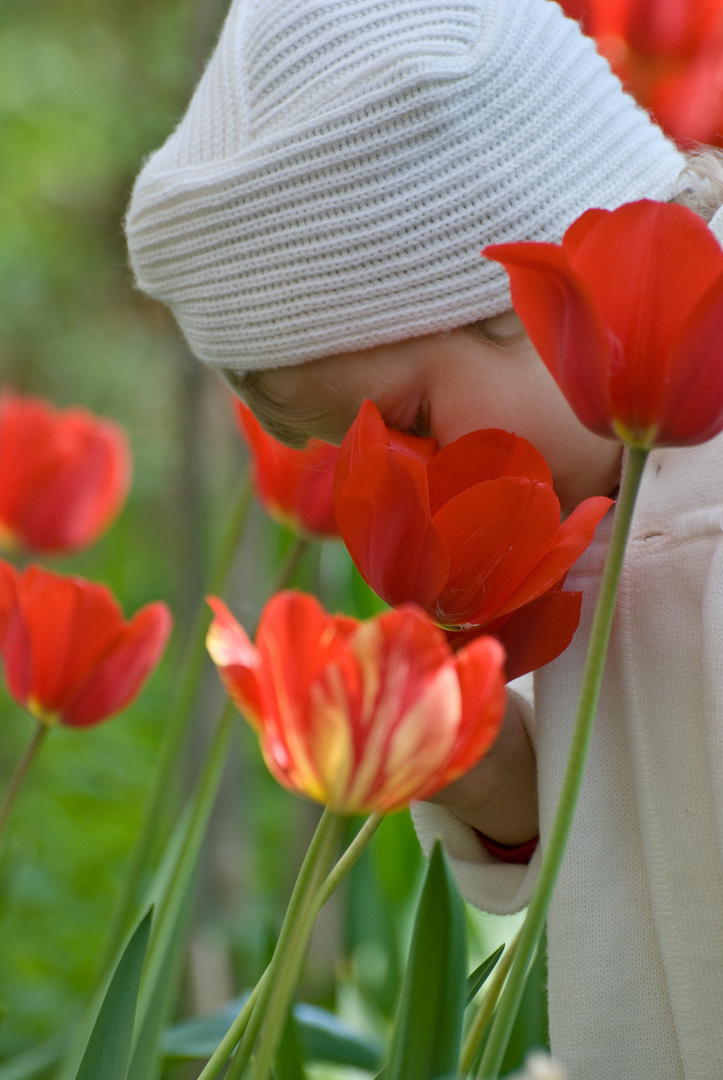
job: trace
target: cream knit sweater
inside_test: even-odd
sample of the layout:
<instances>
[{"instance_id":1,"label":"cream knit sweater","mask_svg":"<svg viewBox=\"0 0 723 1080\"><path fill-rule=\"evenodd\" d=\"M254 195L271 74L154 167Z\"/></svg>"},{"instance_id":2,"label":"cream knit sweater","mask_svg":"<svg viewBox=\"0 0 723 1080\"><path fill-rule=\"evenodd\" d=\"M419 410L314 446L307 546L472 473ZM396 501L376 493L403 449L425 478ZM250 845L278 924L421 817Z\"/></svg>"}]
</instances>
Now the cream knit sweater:
<instances>
[{"instance_id":1,"label":"cream knit sweater","mask_svg":"<svg viewBox=\"0 0 723 1080\"><path fill-rule=\"evenodd\" d=\"M608 661L580 802L548 919L549 1001L552 1050L574 1080L720 1080L723 1076L723 438L698 447L653 452L646 466L625 560ZM584 590L583 621L568 651L535 675L535 719L525 714L537 748L542 849L552 821L569 746L586 643L610 529L610 514L567 579L566 588ZM412 812L425 850L439 834L447 846L463 896L478 907L500 913L513 912L528 902L541 858L539 850L528 867L499 864L482 849L473 832L442 807L419 803Z\"/></svg>"}]
</instances>

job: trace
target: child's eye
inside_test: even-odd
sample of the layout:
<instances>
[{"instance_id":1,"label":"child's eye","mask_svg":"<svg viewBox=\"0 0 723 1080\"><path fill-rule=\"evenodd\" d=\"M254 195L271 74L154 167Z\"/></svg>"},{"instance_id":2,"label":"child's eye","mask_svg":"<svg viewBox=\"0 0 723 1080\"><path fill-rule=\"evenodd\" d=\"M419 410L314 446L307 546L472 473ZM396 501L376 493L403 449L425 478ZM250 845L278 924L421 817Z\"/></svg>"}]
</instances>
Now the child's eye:
<instances>
[{"instance_id":1,"label":"child's eye","mask_svg":"<svg viewBox=\"0 0 723 1080\"><path fill-rule=\"evenodd\" d=\"M417 412L413 424L407 429L407 433L419 437L430 437L430 431L429 417L426 408L422 405Z\"/></svg>"}]
</instances>

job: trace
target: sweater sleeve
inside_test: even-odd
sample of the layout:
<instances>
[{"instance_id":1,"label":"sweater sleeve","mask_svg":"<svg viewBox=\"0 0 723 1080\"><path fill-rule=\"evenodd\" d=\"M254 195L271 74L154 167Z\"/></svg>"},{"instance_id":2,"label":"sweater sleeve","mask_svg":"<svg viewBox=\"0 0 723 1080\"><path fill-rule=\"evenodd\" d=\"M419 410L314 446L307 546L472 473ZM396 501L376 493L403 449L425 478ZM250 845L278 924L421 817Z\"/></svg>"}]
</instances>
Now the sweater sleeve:
<instances>
[{"instance_id":1,"label":"sweater sleeve","mask_svg":"<svg viewBox=\"0 0 723 1080\"><path fill-rule=\"evenodd\" d=\"M424 854L429 856L436 839L440 839L444 846L460 892L464 899L480 909L497 914L509 914L520 910L529 903L539 870L541 855L538 847L527 865L500 861L483 844L475 830L461 821L450 809L433 803L419 802L411 806L412 819ZM516 704L533 746L535 746L535 729L530 678L524 677L508 685L509 696Z\"/></svg>"}]
</instances>

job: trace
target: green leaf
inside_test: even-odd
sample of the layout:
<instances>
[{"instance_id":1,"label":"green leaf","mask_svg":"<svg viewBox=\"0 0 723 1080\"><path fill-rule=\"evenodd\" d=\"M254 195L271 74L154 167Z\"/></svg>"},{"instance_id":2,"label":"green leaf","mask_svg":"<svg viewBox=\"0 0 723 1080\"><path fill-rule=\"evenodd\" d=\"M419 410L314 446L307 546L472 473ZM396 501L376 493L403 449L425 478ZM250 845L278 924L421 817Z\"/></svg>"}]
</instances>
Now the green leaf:
<instances>
[{"instance_id":1,"label":"green leaf","mask_svg":"<svg viewBox=\"0 0 723 1080\"><path fill-rule=\"evenodd\" d=\"M467 984L466 1005L468 1006L473 1000L477 993L493 970L504 951L505 945L502 944L488 957L468 977Z\"/></svg>"},{"instance_id":2,"label":"green leaf","mask_svg":"<svg viewBox=\"0 0 723 1080\"><path fill-rule=\"evenodd\" d=\"M132 1043L139 987L150 933L153 909L149 908L137 927L123 953L110 982L76 1075L77 1080L126 1080Z\"/></svg>"},{"instance_id":3,"label":"green leaf","mask_svg":"<svg viewBox=\"0 0 723 1080\"><path fill-rule=\"evenodd\" d=\"M175 933L168 941L161 973L154 982L146 1011L142 1016L139 1008L137 1018L137 1030L127 1080L154 1080L161 1072L160 1047L163 1031L176 1006L186 955L186 945L195 905L196 887L189 889L185 902L179 913Z\"/></svg>"},{"instance_id":4,"label":"green leaf","mask_svg":"<svg viewBox=\"0 0 723 1080\"><path fill-rule=\"evenodd\" d=\"M229 743L236 724L236 713L230 701L224 708L201 773L184 815L173 860L164 870L165 874L156 901L157 914L148 952L148 957L138 1004L138 1030L127 1080L153 1080L159 1074L160 1044L163 1029L173 1008L179 991L187 934L191 920L198 860L220 783L225 769Z\"/></svg>"},{"instance_id":5,"label":"green leaf","mask_svg":"<svg viewBox=\"0 0 723 1080\"><path fill-rule=\"evenodd\" d=\"M385 1080L429 1080L456 1073L459 1059L466 990L466 930L463 906L441 847L438 841L434 848L418 907L398 1014L392 1041L389 1063L384 1073Z\"/></svg>"},{"instance_id":6,"label":"green leaf","mask_svg":"<svg viewBox=\"0 0 723 1080\"><path fill-rule=\"evenodd\" d=\"M0 1080L35 1080L40 1076L47 1076L50 1069L56 1064L65 1045L63 1038L54 1037L46 1042L5 1061L0 1066Z\"/></svg>"},{"instance_id":7,"label":"green leaf","mask_svg":"<svg viewBox=\"0 0 723 1080\"><path fill-rule=\"evenodd\" d=\"M356 1033L329 1011L306 1004L296 1004L293 1009L305 1060L309 1062L325 1062L372 1070L380 1068L383 1050L375 1041ZM178 1023L166 1033L163 1044L164 1057L171 1061L207 1059L217 1047L245 1002L247 995L227 1004L223 1010L206 1017L195 1018Z\"/></svg>"}]
</instances>

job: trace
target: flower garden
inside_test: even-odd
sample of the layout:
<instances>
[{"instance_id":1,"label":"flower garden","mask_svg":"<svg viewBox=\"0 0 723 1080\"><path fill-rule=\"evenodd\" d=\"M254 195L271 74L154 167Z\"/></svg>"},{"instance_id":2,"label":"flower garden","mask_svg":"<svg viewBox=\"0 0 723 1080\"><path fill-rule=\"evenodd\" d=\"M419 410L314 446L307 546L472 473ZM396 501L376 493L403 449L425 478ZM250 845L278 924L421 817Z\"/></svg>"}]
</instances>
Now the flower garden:
<instances>
[{"instance_id":1,"label":"flower garden","mask_svg":"<svg viewBox=\"0 0 723 1080\"><path fill-rule=\"evenodd\" d=\"M217 379L190 358L166 311L132 291L119 230L123 208L137 163L163 136L180 109L224 12L212 2L109 5L101 12L77 0L0 11L0 94L10 121L0 133L0 155L10 163L0 219L0 639L3 739L0 762L0 1080L364 1080L494 1079L522 1068L530 1051L547 1050L543 929L584 775L628 532L648 455L658 447L698 446L723 431L723 250L710 228L687 207L644 201L582 215L558 244L495 244L480 255L505 265L517 310L536 349L583 425L624 445L627 465L615 499L590 497L564 517L545 460L526 440L498 429L471 432L447 446L391 429L367 400L339 449L316 441L303 451L277 444ZM579 626L582 594L563 585L607 514L614 518L564 782L527 916L488 917L463 904L441 845L423 860L407 809L463 775L491 749L503 721L507 681L527 675L564 653ZM723 5L609 4L601 0L575 11L623 79L677 139L713 141L723 119ZM45 59L40 79L27 66L35 53Z\"/></svg>"}]
</instances>

